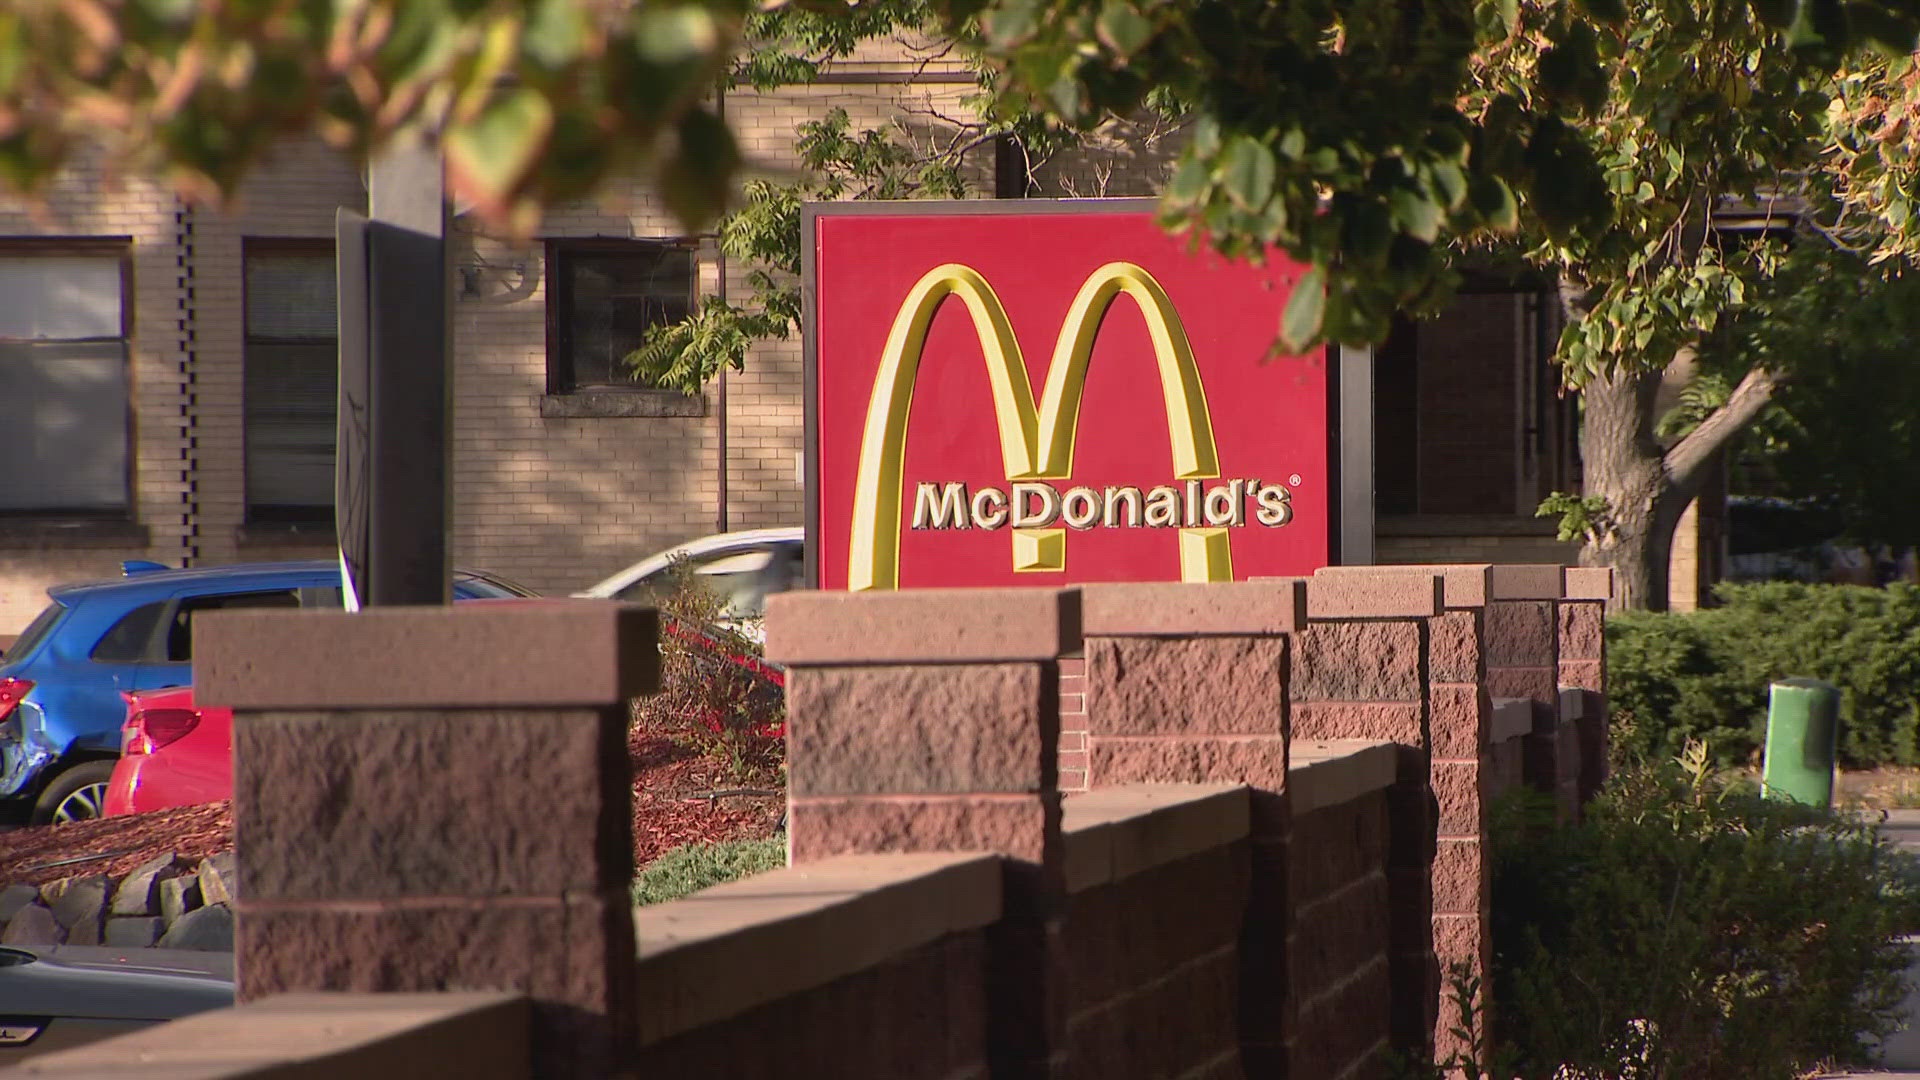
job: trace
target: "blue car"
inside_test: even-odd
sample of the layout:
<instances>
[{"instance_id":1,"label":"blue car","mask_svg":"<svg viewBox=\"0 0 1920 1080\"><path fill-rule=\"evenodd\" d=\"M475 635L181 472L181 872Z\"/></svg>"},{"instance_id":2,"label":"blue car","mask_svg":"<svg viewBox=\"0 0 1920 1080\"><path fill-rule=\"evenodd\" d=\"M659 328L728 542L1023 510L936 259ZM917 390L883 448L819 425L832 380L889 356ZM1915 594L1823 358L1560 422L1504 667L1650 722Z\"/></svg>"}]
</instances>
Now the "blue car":
<instances>
[{"instance_id":1,"label":"blue car","mask_svg":"<svg viewBox=\"0 0 1920 1080\"><path fill-rule=\"evenodd\" d=\"M249 607L338 608L343 604L338 563L316 560L176 569L139 561L125 563L122 579L49 588L50 602L0 660L0 808L26 812L32 825L97 817L120 746L120 731L127 709L121 693L192 684L192 618L203 611ZM494 576L456 570L452 587L456 599L526 597L534 594Z\"/></svg>"}]
</instances>

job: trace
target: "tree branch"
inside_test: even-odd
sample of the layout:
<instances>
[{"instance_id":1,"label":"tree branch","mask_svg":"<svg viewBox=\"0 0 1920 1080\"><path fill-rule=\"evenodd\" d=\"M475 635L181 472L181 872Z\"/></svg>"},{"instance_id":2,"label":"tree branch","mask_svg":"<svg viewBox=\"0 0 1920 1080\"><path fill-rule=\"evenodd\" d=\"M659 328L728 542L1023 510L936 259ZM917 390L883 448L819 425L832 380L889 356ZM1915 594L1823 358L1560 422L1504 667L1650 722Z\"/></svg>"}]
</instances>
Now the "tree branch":
<instances>
[{"instance_id":1,"label":"tree branch","mask_svg":"<svg viewBox=\"0 0 1920 1080\"><path fill-rule=\"evenodd\" d=\"M1663 466L1675 490L1690 495L1696 490L1708 463L1736 434L1747 427L1771 400L1783 377L1763 367L1756 367L1748 371L1723 404L1665 453Z\"/></svg>"}]
</instances>

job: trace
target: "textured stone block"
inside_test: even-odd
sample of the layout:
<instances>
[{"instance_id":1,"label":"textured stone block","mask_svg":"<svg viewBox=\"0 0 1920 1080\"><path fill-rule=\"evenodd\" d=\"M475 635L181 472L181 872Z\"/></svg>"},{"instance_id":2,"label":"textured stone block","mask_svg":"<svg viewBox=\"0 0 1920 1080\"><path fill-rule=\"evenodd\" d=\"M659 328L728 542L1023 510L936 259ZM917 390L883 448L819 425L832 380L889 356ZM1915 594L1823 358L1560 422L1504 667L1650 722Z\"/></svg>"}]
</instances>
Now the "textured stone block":
<instances>
[{"instance_id":1,"label":"textured stone block","mask_svg":"<svg viewBox=\"0 0 1920 1080\"><path fill-rule=\"evenodd\" d=\"M1271 791L1283 790L1286 783L1286 746L1282 736L1208 736L1181 738L1140 738L1094 737L1091 741L1090 783L1096 788L1130 783L1195 783L1236 782Z\"/></svg>"},{"instance_id":2,"label":"textured stone block","mask_svg":"<svg viewBox=\"0 0 1920 1080\"><path fill-rule=\"evenodd\" d=\"M1571 600L1609 601L1612 597L1612 569L1604 567L1566 567L1564 575L1564 598Z\"/></svg>"},{"instance_id":3,"label":"textured stone block","mask_svg":"<svg viewBox=\"0 0 1920 1080\"><path fill-rule=\"evenodd\" d=\"M1424 741L1418 705L1409 703L1301 702L1293 705L1290 724L1292 737L1297 740L1358 739L1382 740L1419 747Z\"/></svg>"},{"instance_id":4,"label":"textured stone block","mask_svg":"<svg viewBox=\"0 0 1920 1080\"><path fill-rule=\"evenodd\" d=\"M1387 959L1383 953L1328 991L1304 1004L1300 1012L1289 1077L1327 1077L1376 1075L1363 1063L1384 1053L1391 1024L1391 992Z\"/></svg>"},{"instance_id":5,"label":"textured stone block","mask_svg":"<svg viewBox=\"0 0 1920 1080\"><path fill-rule=\"evenodd\" d=\"M1058 724L1052 672L1039 663L799 668L790 673L788 687L791 791L800 796L887 793L907 794L1037 791L1050 782L1052 773L1045 758Z\"/></svg>"},{"instance_id":6,"label":"textured stone block","mask_svg":"<svg viewBox=\"0 0 1920 1080\"><path fill-rule=\"evenodd\" d=\"M1307 614L1311 620L1362 618L1404 618L1431 617L1439 613L1443 607L1441 578L1436 574L1386 567L1350 567L1327 573L1317 573L1307 584Z\"/></svg>"},{"instance_id":7,"label":"textured stone block","mask_svg":"<svg viewBox=\"0 0 1920 1080\"><path fill-rule=\"evenodd\" d=\"M1436 914L1475 914L1485 910L1488 895L1484 847L1479 840L1441 837L1437 844L1432 874L1434 910Z\"/></svg>"},{"instance_id":8,"label":"textured stone block","mask_svg":"<svg viewBox=\"0 0 1920 1080\"><path fill-rule=\"evenodd\" d=\"M1442 604L1447 609L1473 608L1483 606L1488 596L1490 578L1493 568L1490 564L1394 564L1390 565L1355 567L1327 567L1315 571L1315 578L1359 574L1400 573L1438 576L1442 583Z\"/></svg>"},{"instance_id":9,"label":"textured stone block","mask_svg":"<svg viewBox=\"0 0 1920 1080\"><path fill-rule=\"evenodd\" d=\"M657 616L653 610L623 603L557 600L510 604L468 604L445 607L379 607L358 612L245 610L213 612L193 621L197 702L246 709L390 708L611 706L652 690L658 686Z\"/></svg>"},{"instance_id":10,"label":"textured stone block","mask_svg":"<svg viewBox=\"0 0 1920 1080\"><path fill-rule=\"evenodd\" d=\"M1508 698L1526 699L1550 711L1557 702L1557 692L1560 681L1560 671L1554 666L1537 667L1490 667L1487 673L1486 684L1490 696L1495 699Z\"/></svg>"},{"instance_id":11,"label":"textured stone block","mask_svg":"<svg viewBox=\"0 0 1920 1080\"><path fill-rule=\"evenodd\" d=\"M223 905L213 905L200 907L184 913L169 926L156 944L162 948L203 951L233 951L235 947L235 921L231 909Z\"/></svg>"},{"instance_id":12,"label":"textured stone block","mask_svg":"<svg viewBox=\"0 0 1920 1080\"><path fill-rule=\"evenodd\" d=\"M1483 833L1482 809L1486 796L1482 769L1477 763L1457 762L1435 762L1432 767L1432 785L1438 808L1438 837L1481 837Z\"/></svg>"},{"instance_id":13,"label":"textured stone block","mask_svg":"<svg viewBox=\"0 0 1920 1080\"><path fill-rule=\"evenodd\" d=\"M1560 661L1581 660L1599 661L1604 659L1604 607L1596 603L1564 603L1558 606L1558 654Z\"/></svg>"},{"instance_id":14,"label":"textured stone block","mask_svg":"<svg viewBox=\"0 0 1920 1080\"><path fill-rule=\"evenodd\" d=\"M1073 589L1008 588L1004 589L933 589L848 593L805 590L769 596L766 620L766 655L789 666L871 663L1041 661L1080 651L1080 592Z\"/></svg>"},{"instance_id":15,"label":"textured stone block","mask_svg":"<svg viewBox=\"0 0 1920 1080\"><path fill-rule=\"evenodd\" d=\"M239 923L238 998L244 1002L291 990L338 990L364 992L433 991L452 989L520 991L535 1000L535 1076L605 1076L622 1072L631 1036L635 953L631 908L624 886L599 896L367 904L348 908L337 905L263 905L244 900Z\"/></svg>"},{"instance_id":16,"label":"textured stone block","mask_svg":"<svg viewBox=\"0 0 1920 1080\"><path fill-rule=\"evenodd\" d=\"M1289 842L1288 884L1290 901L1296 910L1334 894L1359 880L1378 874L1386 865L1390 833L1385 792L1377 792L1352 802L1296 816Z\"/></svg>"},{"instance_id":17,"label":"textured stone block","mask_svg":"<svg viewBox=\"0 0 1920 1080\"><path fill-rule=\"evenodd\" d=\"M1314 623L1293 636L1291 694L1294 701L1418 701L1420 696L1421 640L1419 626L1412 622Z\"/></svg>"},{"instance_id":18,"label":"textured stone block","mask_svg":"<svg viewBox=\"0 0 1920 1080\"><path fill-rule=\"evenodd\" d=\"M1477 682L1483 677L1485 665L1481 641L1481 614L1476 611L1450 611L1429 621L1428 671L1430 680L1437 682Z\"/></svg>"},{"instance_id":19,"label":"textured stone block","mask_svg":"<svg viewBox=\"0 0 1920 1080\"><path fill-rule=\"evenodd\" d=\"M1551 666L1554 662L1556 625L1554 604L1546 601L1503 601L1489 604L1484 614L1485 656L1489 668Z\"/></svg>"},{"instance_id":20,"label":"textured stone block","mask_svg":"<svg viewBox=\"0 0 1920 1080\"><path fill-rule=\"evenodd\" d=\"M1204 583L1170 582L1138 582L1091 584L1082 587L1083 632L1086 637L1139 636L1189 637L1194 636L1262 636L1284 634L1305 624L1306 582L1298 579L1265 579L1256 581Z\"/></svg>"},{"instance_id":21,"label":"textured stone block","mask_svg":"<svg viewBox=\"0 0 1920 1080\"><path fill-rule=\"evenodd\" d=\"M625 746L625 710L521 710L240 714L235 725L235 832L244 897L258 900L523 894L531 881L552 892L624 885L631 877L630 775Z\"/></svg>"},{"instance_id":22,"label":"textured stone block","mask_svg":"<svg viewBox=\"0 0 1920 1080\"><path fill-rule=\"evenodd\" d=\"M1477 761L1487 753L1491 743L1491 724L1492 704L1484 686L1477 684L1436 684L1430 688L1428 729L1432 753L1435 759Z\"/></svg>"},{"instance_id":23,"label":"textured stone block","mask_svg":"<svg viewBox=\"0 0 1920 1080\"><path fill-rule=\"evenodd\" d=\"M1281 734L1285 717L1286 639L1241 637L1181 639L1133 638L1089 638L1088 730L1108 735Z\"/></svg>"},{"instance_id":24,"label":"textured stone block","mask_svg":"<svg viewBox=\"0 0 1920 1080\"><path fill-rule=\"evenodd\" d=\"M1582 660L1567 661L1563 659L1558 666L1557 675L1558 686L1579 688L1603 694L1605 688L1604 662L1599 660L1586 661Z\"/></svg>"},{"instance_id":25,"label":"textured stone block","mask_svg":"<svg viewBox=\"0 0 1920 1080\"><path fill-rule=\"evenodd\" d=\"M163 920L156 916L111 917L105 925L103 944L112 948L144 948L153 946L160 938L165 929Z\"/></svg>"},{"instance_id":26,"label":"textured stone block","mask_svg":"<svg viewBox=\"0 0 1920 1080\"><path fill-rule=\"evenodd\" d=\"M1388 945L1391 935L1390 887L1385 875L1376 868L1372 873L1315 902L1302 906L1296 913L1295 929L1290 947L1292 978L1300 993L1307 996L1334 985L1381 953Z\"/></svg>"},{"instance_id":27,"label":"textured stone block","mask_svg":"<svg viewBox=\"0 0 1920 1080\"><path fill-rule=\"evenodd\" d=\"M799 864L848 853L992 851L1030 862L1052 864L1059 858L1060 807L1058 793L1023 795L900 796L883 799L873 798L791 797L789 807L789 832L792 863Z\"/></svg>"}]
</instances>

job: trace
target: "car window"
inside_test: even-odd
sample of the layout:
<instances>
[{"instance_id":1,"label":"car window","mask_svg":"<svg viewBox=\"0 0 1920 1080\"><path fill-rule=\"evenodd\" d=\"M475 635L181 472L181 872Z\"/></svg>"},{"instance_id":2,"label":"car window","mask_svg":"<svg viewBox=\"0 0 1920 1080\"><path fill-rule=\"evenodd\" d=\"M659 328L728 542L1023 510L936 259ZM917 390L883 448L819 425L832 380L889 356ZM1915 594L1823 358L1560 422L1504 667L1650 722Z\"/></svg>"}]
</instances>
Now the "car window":
<instances>
[{"instance_id":1,"label":"car window","mask_svg":"<svg viewBox=\"0 0 1920 1080\"><path fill-rule=\"evenodd\" d=\"M132 610L115 623L97 642L90 653L91 659L97 662L131 663L147 658L154 634L168 603L163 600L143 605Z\"/></svg>"},{"instance_id":2,"label":"car window","mask_svg":"<svg viewBox=\"0 0 1920 1080\"><path fill-rule=\"evenodd\" d=\"M68 609L62 604L56 601L44 608L5 652L5 656L12 658L23 658L29 655L38 644L47 637Z\"/></svg>"},{"instance_id":3,"label":"car window","mask_svg":"<svg viewBox=\"0 0 1920 1080\"><path fill-rule=\"evenodd\" d=\"M674 588L678 573L689 573L695 581L713 592L721 603L723 615L732 618L757 618L762 614L771 572L781 564L773 547L756 546L745 548L735 547L684 560L640 579L619 592L616 598L630 602L657 603L665 599Z\"/></svg>"},{"instance_id":4,"label":"car window","mask_svg":"<svg viewBox=\"0 0 1920 1080\"><path fill-rule=\"evenodd\" d=\"M516 583L496 575L465 572L455 578L456 593L466 598L523 598L534 597L538 594Z\"/></svg>"},{"instance_id":5,"label":"car window","mask_svg":"<svg viewBox=\"0 0 1920 1080\"><path fill-rule=\"evenodd\" d=\"M231 610L247 608L295 608L300 605L295 589L193 597L182 600L168 629L167 646L167 660L175 662L192 662L192 620L198 613L216 610Z\"/></svg>"}]
</instances>

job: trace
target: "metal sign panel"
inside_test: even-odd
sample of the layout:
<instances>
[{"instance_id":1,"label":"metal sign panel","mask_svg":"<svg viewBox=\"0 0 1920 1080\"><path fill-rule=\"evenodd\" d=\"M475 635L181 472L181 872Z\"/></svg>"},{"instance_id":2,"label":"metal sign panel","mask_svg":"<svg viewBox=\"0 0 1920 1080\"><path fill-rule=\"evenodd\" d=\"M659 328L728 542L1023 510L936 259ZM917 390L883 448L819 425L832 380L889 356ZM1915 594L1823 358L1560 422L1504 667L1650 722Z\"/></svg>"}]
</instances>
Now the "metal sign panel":
<instances>
[{"instance_id":1,"label":"metal sign panel","mask_svg":"<svg viewBox=\"0 0 1920 1080\"><path fill-rule=\"evenodd\" d=\"M821 204L804 214L809 578L824 588L860 590L934 586L1042 585L1121 580L1223 580L1308 573L1335 560L1340 485L1336 447L1338 378L1326 354L1269 358L1281 308L1303 267L1278 257L1261 266L1226 260L1162 232L1141 200Z\"/></svg>"}]
</instances>

